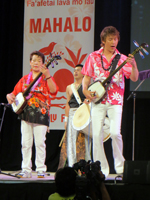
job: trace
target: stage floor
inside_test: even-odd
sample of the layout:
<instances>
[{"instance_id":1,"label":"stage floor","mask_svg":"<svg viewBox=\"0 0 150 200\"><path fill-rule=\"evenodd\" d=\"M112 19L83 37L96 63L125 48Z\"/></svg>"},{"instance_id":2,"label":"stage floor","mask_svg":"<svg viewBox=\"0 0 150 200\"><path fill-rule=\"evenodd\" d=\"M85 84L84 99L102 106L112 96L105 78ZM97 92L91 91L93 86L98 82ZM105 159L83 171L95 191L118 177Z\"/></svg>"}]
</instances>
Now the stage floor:
<instances>
[{"instance_id":1,"label":"stage floor","mask_svg":"<svg viewBox=\"0 0 150 200\"><path fill-rule=\"evenodd\" d=\"M8 182L28 182L33 181L31 182L35 181L38 182L36 181L40 182L43 181L41 182L46 181L46 182L49 181L53 181L54 183L54 177L55 173L53 172L46 172L45 177L43 178L37 178L37 173L34 171L32 171L32 177L30 178L22 178L14 177L21 171L2 171L0 174L0 183L5 182L3 181Z\"/></svg>"},{"instance_id":2,"label":"stage floor","mask_svg":"<svg viewBox=\"0 0 150 200\"><path fill-rule=\"evenodd\" d=\"M47 181L45 182L49 181L52 182L50 181L54 181L55 173L56 172L46 172L45 177L43 178L37 178L37 173L34 171L32 171L32 178L20 178L14 177L21 171L2 171L0 174L0 183L3 183L4 181L7 182L15 182L13 181L22 182L26 181L28 182L33 181L31 182L35 181L38 182L36 181L40 182ZM109 174L107 178L106 179L105 178L106 182L115 180L116 176L117 178L117 180L122 180L121 177L117 177L117 174ZM10 176L11 175L13 176Z\"/></svg>"},{"instance_id":3,"label":"stage floor","mask_svg":"<svg viewBox=\"0 0 150 200\"><path fill-rule=\"evenodd\" d=\"M54 178L56 173L52 172L46 172L46 174L45 178L37 178L37 175L35 171L32 172L32 178L18 178L7 175L7 174L15 175L19 173L21 171L2 171L0 175L0 200L35 200L33 199L40 200L48 200L48 198L52 193L56 192L56 188ZM116 178L117 174L110 174L105 181L105 184L108 191L112 200L150 200L150 185L146 184L135 184L123 183L122 179L120 178ZM2 173L6 173L6 175L2 174Z\"/></svg>"}]
</instances>

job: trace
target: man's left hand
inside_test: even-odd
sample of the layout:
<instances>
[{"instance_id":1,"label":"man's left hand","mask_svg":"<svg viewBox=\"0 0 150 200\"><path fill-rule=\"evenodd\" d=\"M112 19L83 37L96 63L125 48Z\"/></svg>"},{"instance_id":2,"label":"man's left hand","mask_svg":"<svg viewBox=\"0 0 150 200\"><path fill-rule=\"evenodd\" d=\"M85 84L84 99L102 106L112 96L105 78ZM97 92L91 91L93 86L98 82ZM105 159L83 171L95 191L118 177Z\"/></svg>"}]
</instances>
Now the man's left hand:
<instances>
[{"instance_id":1,"label":"man's left hand","mask_svg":"<svg viewBox=\"0 0 150 200\"><path fill-rule=\"evenodd\" d=\"M128 64L129 63L134 67L136 63L135 60L134 56L131 54L129 54L127 60Z\"/></svg>"}]
</instances>

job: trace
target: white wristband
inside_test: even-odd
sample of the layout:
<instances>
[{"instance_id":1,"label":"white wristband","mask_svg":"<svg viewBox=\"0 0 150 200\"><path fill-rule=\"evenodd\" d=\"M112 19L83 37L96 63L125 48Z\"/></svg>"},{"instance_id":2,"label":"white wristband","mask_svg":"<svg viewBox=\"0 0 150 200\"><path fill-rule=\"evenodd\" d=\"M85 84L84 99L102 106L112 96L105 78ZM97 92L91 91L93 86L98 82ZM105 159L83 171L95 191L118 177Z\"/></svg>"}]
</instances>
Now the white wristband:
<instances>
[{"instance_id":1,"label":"white wristband","mask_svg":"<svg viewBox=\"0 0 150 200\"><path fill-rule=\"evenodd\" d=\"M68 120L68 117L66 115L65 117L65 122L69 121Z\"/></svg>"}]
</instances>

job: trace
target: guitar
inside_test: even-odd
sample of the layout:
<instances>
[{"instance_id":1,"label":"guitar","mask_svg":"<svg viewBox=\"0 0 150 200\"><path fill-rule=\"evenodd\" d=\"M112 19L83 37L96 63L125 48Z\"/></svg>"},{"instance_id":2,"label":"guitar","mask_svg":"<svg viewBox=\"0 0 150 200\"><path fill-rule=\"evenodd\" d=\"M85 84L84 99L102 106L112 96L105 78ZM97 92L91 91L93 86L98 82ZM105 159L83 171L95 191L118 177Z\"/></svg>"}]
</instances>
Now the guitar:
<instances>
[{"instance_id":1,"label":"guitar","mask_svg":"<svg viewBox=\"0 0 150 200\"><path fill-rule=\"evenodd\" d=\"M107 85L109 80L111 79L113 75L117 73L127 62L127 58L123 63L110 74L103 82L97 81L96 81L93 83L89 85L88 90L92 92L96 91L94 95L95 96L97 97L92 101L96 104L100 103L102 99L103 99L105 95L107 90L105 89L109 86ZM142 43L138 48L134 50L131 54L134 55L139 52L141 54L140 50L142 49L146 54L146 49L145 51L144 47L148 47L149 46L145 43Z\"/></svg>"},{"instance_id":2,"label":"guitar","mask_svg":"<svg viewBox=\"0 0 150 200\"><path fill-rule=\"evenodd\" d=\"M31 89L35 82L39 79L42 74L42 72L40 72L36 77L29 85L25 91L23 93L21 92L16 95L15 102L11 104L13 111L17 114L21 114L19 113L23 112L23 110L25 107L27 103L26 95L27 97ZM50 64L52 64L54 61L57 65L58 64L56 60L60 60L61 58L61 56L59 55L57 55L53 57L47 62L46 67L48 68Z\"/></svg>"}]
</instances>

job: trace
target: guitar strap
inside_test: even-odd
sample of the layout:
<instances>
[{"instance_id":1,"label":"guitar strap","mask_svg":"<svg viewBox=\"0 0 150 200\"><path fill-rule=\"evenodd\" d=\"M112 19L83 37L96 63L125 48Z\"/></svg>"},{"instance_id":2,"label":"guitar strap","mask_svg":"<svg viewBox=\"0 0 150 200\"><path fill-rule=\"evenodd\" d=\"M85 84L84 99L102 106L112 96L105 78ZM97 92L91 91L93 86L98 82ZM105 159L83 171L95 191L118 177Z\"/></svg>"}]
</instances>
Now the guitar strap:
<instances>
[{"instance_id":1,"label":"guitar strap","mask_svg":"<svg viewBox=\"0 0 150 200\"><path fill-rule=\"evenodd\" d=\"M116 54L116 55L112 61L112 66L110 72L110 74L114 71L117 65L121 55L120 54ZM108 80L107 84L110 84L112 78L112 76L110 80Z\"/></svg>"},{"instance_id":2,"label":"guitar strap","mask_svg":"<svg viewBox=\"0 0 150 200\"><path fill-rule=\"evenodd\" d=\"M71 88L75 97L77 102L78 102L79 105L83 103L82 102L78 92L75 87L75 84L73 82L71 85Z\"/></svg>"}]
</instances>

